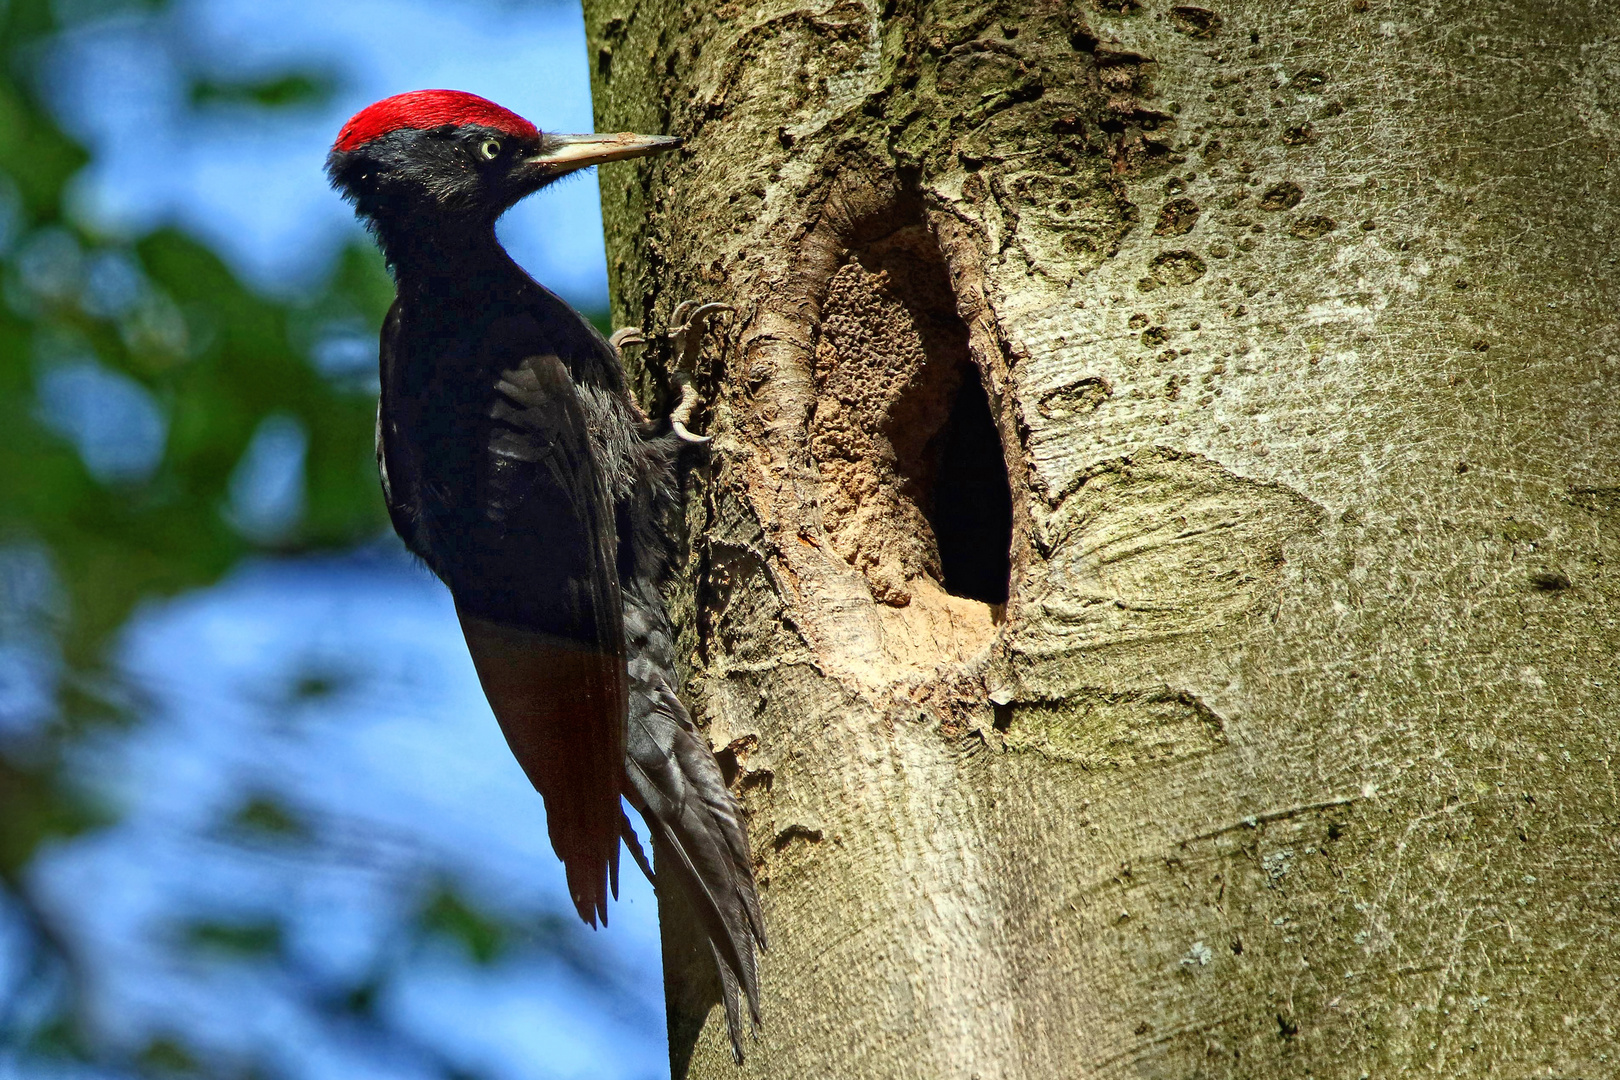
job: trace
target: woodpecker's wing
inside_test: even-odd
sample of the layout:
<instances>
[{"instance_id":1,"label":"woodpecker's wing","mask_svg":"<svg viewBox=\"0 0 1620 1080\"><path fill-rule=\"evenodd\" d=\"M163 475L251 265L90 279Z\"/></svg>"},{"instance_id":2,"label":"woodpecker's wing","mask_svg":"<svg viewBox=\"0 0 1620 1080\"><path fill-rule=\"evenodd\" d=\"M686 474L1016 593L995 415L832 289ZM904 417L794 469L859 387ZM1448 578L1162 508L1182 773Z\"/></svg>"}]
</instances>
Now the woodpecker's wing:
<instances>
[{"instance_id":1,"label":"woodpecker's wing","mask_svg":"<svg viewBox=\"0 0 1620 1080\"><path fill-rule=\"evenodd\" d=\"M550 840L566 867L571 896L585 922L606 921L609 888L616 894L627 695L621 597L617 575L615 520L603 471L594 456L583 405L563 363L555 355L527 356L499 374L489 406L476 521L467 523L479 542L464 546L449 579L466 641L485 692L512 751L545 802Z\"/></svg>"}]
</instances>

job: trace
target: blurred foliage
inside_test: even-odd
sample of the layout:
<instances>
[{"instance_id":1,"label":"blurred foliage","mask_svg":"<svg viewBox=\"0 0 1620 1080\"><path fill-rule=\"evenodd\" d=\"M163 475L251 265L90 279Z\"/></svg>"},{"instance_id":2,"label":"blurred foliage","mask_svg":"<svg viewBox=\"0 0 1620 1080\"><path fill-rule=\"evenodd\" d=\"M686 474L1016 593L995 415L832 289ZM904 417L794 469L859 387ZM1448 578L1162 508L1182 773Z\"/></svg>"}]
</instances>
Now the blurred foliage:
<instances>
[{"instance_id":1,"label":"blurred foliage","mask_svg":"<svg viewBox=\"0 0 1620 1080\"><path fill-rule=\"evenodd\" d=\"M323 104L329 101L338 87L338 80L328 72L311 71L288 73L266 79L246 81L226 81L208 78L197 78L190 83L188 97L194 107L216 105L243 105L271 108L288 108Z\"/></svg>"},{"instance_id":2,"label":"blurred foliage","mask_svg":"<svg viewBox=\"0 0 1620 1080\"><path fill-rule=\"evenodd\" d=\"M220 1044L183 1011L126 1025L115 1035L94 1007L108 967L139 953L125 940L114 950L77 940L35 888L29 867L50 845L82 838L114 820L87 784L73 781L82 748L139 723L152 703L121 679L111 648L140 603L212 585L245 557L345 549L387 532L373 461L376 332L394 288L371 244L346 248L310 300L278 301L254 293L203 242L168 228L135 239L101 236L69 212L64 194L89 154L57 126L27 73L52 35L80 21L155 12L165 0L0 0L0 908L0 1071L38 1061L42 1075L263 1077L292 1075L276 1048ZM382 927L374 952L343 971L312 964L298 921L266 874L214 906L165 898L169 910L155 912L152 962L182 972L249 972L297 1005L334 1044L375 1059L378 1075L473 1077L443 1049L403 1027L389 1004L402 970L447 942L472 966L492 972L536 954L551 958L589 990L624 999L628 990L570 913L484 907L451 869L425 867L390 825L308 810L272 782L247 785L186 842L243 851L286 879L331 864L390 879L398 909L367 912ZM297 67L238 80L215 69L188 82L184 106L199 110L307 109L327 103L338 84L332 73ZM316 658L260 702L292 715L354 692L361 675L336 658ZM252 506L265 454L278 455L296 490ZM178 875L206 876L207 870L176 860Z\"/></svg>"},{"instance_id":3,"label":"blurred foliage","mask_svg":"<svg viewBox=\"0 0 1620 1080\"><path fill-rule=\"evenodd\" d=\"M499 922L479 911L449 886L441 886L429 899L418 922L427 931L450 939L461 945L472 960L479 965L488 965L500 958L507 948L507 934Z\"/></svg>"},{"instance_id":4,"label":"blurred foliage","mask_svg":"<svg viewBox=\"0 0 1620 1080\"><path fill-rule=\"evenodd\" d=\"M232 817L231 824L236 829L263 837L290 840L309 840L312 836L311 830L295 813L286 807L276 798L266 795L260 795L252 798L241 806Z\"/></svg>"},{"instance_id":5,"label":"blurred foliage","mask_svg":"<svg viewBox=\"0 0 1620 1080\"><path fill-rule=\"evenodd\" d=\"M144 1071L164 1075L184 1075L198 1073L199 1064L183 1044L175 1038L166 1036L153 1039L138 1056L137 1061Z\"/></svg>"},{"instance_id":6,"label":"blurred foliage","mask_svg":"<svg viewBox=\"0 0 1620 1080\"><path fill-rule=\"evenodd\" d=\"M14 881L36 846L47 838L70 836L94 826L102 817L89 806L64 792L47 769L31 768L0 758L0 880Z\"/></svg>"},{"instance_id":7,"label":"blurred foliage","mask_svg":"<svg viewBox=\"0 0 1620 1080\"><path fill-rule=\"evenodd\" d=\"M186 926L183 932L184 942L194 950L238 957L269 957L280 952L283 942L283 929L280 923L268 919L242 923L207 920L198 920Z\"/></svg>"},{"instance_id":8,"label":"blurred foliage","mask_svg":"<svg viewBox=\"0 0 1620 1080\"><path fill-rule=\"evenodd\" d=\"M344 547L378 534L385 526L372 461L373 396L364 380L346 383L321 372L310 356L332 335L378 325L393 292L379 258L366 245L346 251L317 300L301 305L272 301L249 291L207 246L166 229L127 243L96 235L64 211L64 190L88 154L54 123L18 61L77 8L99 11L96 5L14 0L0 6L0 561L44 567L44 585L0 581L0 647L28 650L55 672L55 700L48 715L25 724L0 724L0 897L36 932L32 968L47 976L53 968L51 953L63 951L44 913L33 908L25 867L42 845L95 826L102 813L63 774L72 741L99 725L128 718L131 703L106 663L109 644L138 603L213 583L245 554ZM280 522L272 537L235 527L227 510L240 493L232 486L257 431L271 417L294 423L307 439L296 519ZM192 101L259 107L306 105L331 93L332 79L303 71L251 83L197 83ZM274 925L195 924L184 932L193 946L224 952L259 955L280 948L280 929ZM294 836L303 826L274 804L248 802L236 821L248 829ZM138 1064L148 1070L188 1072L193 1066L185 1047L154 1041ZM60 1016L34 1027L34 1045L83 1047ZM58 981L73 982L67 957L55 956ZM0 1000L0 1045L8 1038L5 1002ZM146 458L137 443L158 439Z\"/></svg>"}]
</instances>

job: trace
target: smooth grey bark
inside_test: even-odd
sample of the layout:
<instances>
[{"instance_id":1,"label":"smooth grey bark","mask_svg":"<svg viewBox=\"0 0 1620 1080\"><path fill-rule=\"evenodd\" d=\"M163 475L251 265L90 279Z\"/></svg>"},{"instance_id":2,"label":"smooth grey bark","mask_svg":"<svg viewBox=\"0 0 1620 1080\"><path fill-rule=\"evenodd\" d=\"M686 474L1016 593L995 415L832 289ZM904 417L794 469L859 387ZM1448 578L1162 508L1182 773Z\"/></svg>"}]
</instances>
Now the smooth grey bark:
<instances>
[{"instance_id":1,"label":"smooth grey bark","mask_svg":"<svg viewBox=\"0 0 1620 1080\"><path fill-rule=\"evenodd\" d=\"M688 481L691 557L678 587L695 709L736 775L750 813L772 946L763 963L766 1027L740 1076L900 1078L1616 1075L1620 878L1614 760L1620 679L1620 352L1615 317L1620 10L1595 2L1307 0L1197 7L1125 0L586 1L599 127L682 134L681 156L602 170L617 320L659 328L682 299L727 299L739 308L699 373L715 452ZM928 513L953 481L931 441L968 379L982 382L1004 447L1014 502L1011 594L1005 609L947 594ZM678 1075L736 1076L681 912L665 910L673 1058Z\"/></svg>"}]
</instances>

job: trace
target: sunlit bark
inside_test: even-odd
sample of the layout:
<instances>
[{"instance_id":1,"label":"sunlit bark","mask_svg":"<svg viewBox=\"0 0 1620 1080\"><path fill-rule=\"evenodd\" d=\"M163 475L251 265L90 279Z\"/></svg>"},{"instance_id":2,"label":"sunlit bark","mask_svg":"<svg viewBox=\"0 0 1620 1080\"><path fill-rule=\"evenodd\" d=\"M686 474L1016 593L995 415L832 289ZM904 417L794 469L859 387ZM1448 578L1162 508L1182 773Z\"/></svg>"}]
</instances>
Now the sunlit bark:
<instances>
[{"instance_id":1,"label":"sunlit bark","mask_svg":"<svg viewBox=\"0 0 1620 1080\"><path fill-rule=\"evenodd\" d=\"M715 452L688 482L691 556L680 588L694 705L717 748L729 747L750 813L773 948L764 958L766 1026L741 1074L778 1077L1387 1076L1405 1067L1441 1075L1612 1075L1620 853L1615 852L1620 520L1620 360L1614 318L1620 17L1610 5L1461 0L1444 9L1363 0L1193 8L1120 0L738 2L587 0L599 126L686 136L679 158L602 171L617 320L658 329L683 299L726 299L738 309L699 375ZM676 1073L735 1076L701 956L665 910ZM947 521L953 497L984 506L992 421L1011 483L1011 566L998 566L992 527Z\"/></svg>"}]
</instances>

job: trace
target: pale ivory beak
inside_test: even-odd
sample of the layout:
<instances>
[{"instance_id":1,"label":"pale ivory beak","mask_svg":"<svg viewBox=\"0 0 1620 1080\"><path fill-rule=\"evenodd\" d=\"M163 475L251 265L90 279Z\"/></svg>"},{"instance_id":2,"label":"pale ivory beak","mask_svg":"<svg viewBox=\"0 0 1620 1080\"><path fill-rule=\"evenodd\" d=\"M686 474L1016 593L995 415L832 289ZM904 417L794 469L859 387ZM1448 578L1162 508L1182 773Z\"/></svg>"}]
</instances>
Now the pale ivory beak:
<instances>
[{"instance_id":1,"label":"pale ivory beak","mask_svg":"<svg viewBox=\"0 0 1620 1080\"><path fill-rule=\"evenodd\" d=\"M682 145L682 140L676 137L623 132L614 134L543 135L541 149L525 159L525 163L541 168L554 176L607 162L644 156L674 149Z\"/></svg>"}]
</instances>

